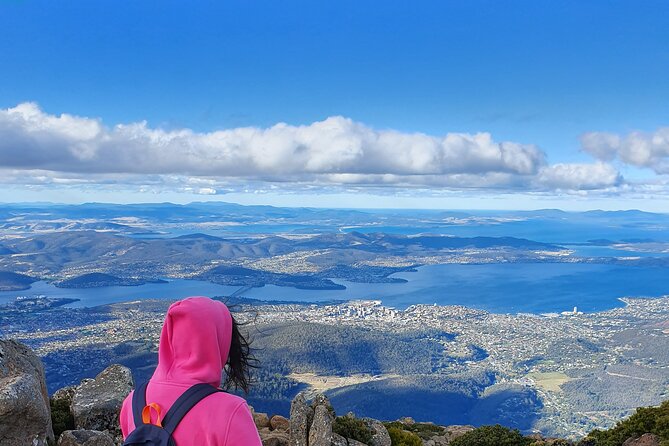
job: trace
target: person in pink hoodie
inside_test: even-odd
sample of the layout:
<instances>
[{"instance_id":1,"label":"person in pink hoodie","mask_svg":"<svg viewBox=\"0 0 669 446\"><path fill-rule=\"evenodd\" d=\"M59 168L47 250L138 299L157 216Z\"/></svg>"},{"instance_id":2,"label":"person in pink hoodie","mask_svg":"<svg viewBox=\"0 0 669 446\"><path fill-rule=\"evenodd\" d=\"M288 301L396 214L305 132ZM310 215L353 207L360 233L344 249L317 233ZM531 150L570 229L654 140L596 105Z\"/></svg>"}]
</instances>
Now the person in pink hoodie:
<instances>
[{"instance_id":1,"label":"person in pink hoodie","mask_svg":"<svg viewBox=\"0 0 669 446\"><path fill-rule=\"evenodd\" d=\"M227 363L225 388L236 387L248 392L249 354L248 343L241 334L235 321L224 303L204 297L190 297L173 304L169 307L160 337L158 365L146 388L146 402L158 404L163 416L181 394L194 384L205 383L220 388L222 383L222 372ZM191 409L178 425L172 436L178 446L262 446L252 415L245 400L238 396L223 392L216 392L204 398ZM124 400L120 415L120 424L124 439L135 429L133 416L132 393ZM152 410L151 422L156 423L158 415Z\"/></svg>"}]
</instances>

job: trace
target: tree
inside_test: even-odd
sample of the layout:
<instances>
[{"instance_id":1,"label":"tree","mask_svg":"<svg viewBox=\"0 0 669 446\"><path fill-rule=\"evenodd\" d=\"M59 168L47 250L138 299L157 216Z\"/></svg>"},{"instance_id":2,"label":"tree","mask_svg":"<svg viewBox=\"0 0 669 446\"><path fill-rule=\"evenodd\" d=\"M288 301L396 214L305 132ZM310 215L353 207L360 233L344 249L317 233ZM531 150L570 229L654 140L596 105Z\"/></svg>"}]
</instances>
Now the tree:
<instances>
[{"instance_id":1,"label":"tree","mask_svg":"<svg viewBox=\"0 0 669 446\"><path fill-rule=\"evenodd\" d=\"M605 431L599 430L595 430L579 443L582 446L621 446L627 439L639 437L645 433L651 433L657 435L664 443L669 441L669 401L666 401L658 407L645 407L639 408L632 416L625 420L618 422L614 428Z\"/></svg>"},{"instance_id":2,"label":"tree","mask_svg":"<svg viewBox=\"0 0 669 446\"><path fill-rule=\"evenodd\" d=\"M451 446L529 446L533 440L525 437L516 429L511 429L497 425L492 426L483 426L473 430L456 439L451 442Z\"/></svg>"}]
</instances>

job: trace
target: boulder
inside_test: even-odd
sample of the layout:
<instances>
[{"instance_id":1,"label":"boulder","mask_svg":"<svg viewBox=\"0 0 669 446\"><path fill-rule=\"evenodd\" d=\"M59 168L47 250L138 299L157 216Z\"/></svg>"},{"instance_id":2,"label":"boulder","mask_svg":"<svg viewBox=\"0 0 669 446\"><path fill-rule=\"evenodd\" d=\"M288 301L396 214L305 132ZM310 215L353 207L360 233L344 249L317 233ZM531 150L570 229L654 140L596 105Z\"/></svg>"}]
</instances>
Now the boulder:
<instances>
[{"instance_id":1,"label":"boulder","mask_svg":"<svg viewBox=\"0 0 669 446\"><path fill-rule=\"evenodd\" d=\"M286 418L282 416L278 415L274 415L269 419L270 426L272 430L278 430L288 432L290 427L290 421Z\"/></svg>"},{"instance_id":2,"label":"boulder","mask_svg":"<svg viewBox=\"0 0 669 446\"><path fill-rule=\"evenodd\" d=\"M455 439L458 438L475 429L474 426L468 425L452 425L446 427L446 437L449 443Z\"/></svg>"},{"instance_id":3,"label":"boulder","mask_svg":"<svg viewBox=\"0 0 669 446\"><path fill-rule=\"evenodd\" d=\"M450 443L446 436L434 435L436 436L432 436L429 440L423 440L423 445L426 446L448 446Z\"/></svg>"},{"instance_id":4,"label":"boulder","mask_svg":"<svg viewBox=\"0 0 669 446\"><path fill-rule=\"evenodd\" d=\"M368 446L366 444L353 439L349 439L351 438L347 439L348 443L348 446Z\"/></svg>"},{"instance_id":5,"label":"boulder","mask_svg":"<svg viewBox=\"0 0 669 446\"><path fill-rule=\"evenodd\" d=\"M288 446L290 443L289 433L282 431L267 431L263 432L260 432L260 436L263 446Z\"/></svg>"},{"instance_id":6,"label":"boulder","mask_svg":"<svg viewBox=\"0 0 669 446\"><path fill-rule=\"evenodd\" d=\"M391 439L389 434L386 428L380 421L374 419L367 418L363 419L368 427L372 432L372 439L369 444L369 446L391 446Z\"/></svg>"},{"instance_id":7,"label":"boulder","mask_svg":"<svg viewBox=\"0 0 669 446\"><path fill-rule=\"evenodd\" d=\"M118 364L114 364L105 369L92 380L87 380L78 387L72 399L72 410L76 428L86 430L107 431L114 437L121 435L119 423L119 414L122 403L133 387L133 381L131 371L127 368Z\"/></svg>"},{"instance_id":8,"label":"boulder","mask_svg":"<svg viewBox=\"0 0 669 446\"><path fill-rule=\"evenodd\" d=\"M637 438L631 438L627 440L623 443L623 446L660 446L660 441L659 437L651 433L647 433Z\"/></svg>"},{"instance_id":9,"label":"boulder","mask_svg":"<svg viewBox=\"0 0 669 446\"><path fill-rule=\"evenodd\" d=\"M111 436L104 432L89 430L69 430L62 433L58 441L57 446L114 446L114 442Z\"/></svg>"},{"instance_id":10,"label":"boulder","mask_svg":"<svg viewBox=\"0 0 669 446\"><path fill-rule=\"evenodd\" d=\"M4 446L46 446L48 440L54 440L51 422L49 400L45 380L44 370L41 360L24 344L11 340L0 340L0 421L0 443Z\"/></svg>"},{"instance_id":11,"label":"boulder","mask_svg":"<svg viewBox=\"0 0 669 446\"><path fill-rule=\"evenodd\" d=\"M347 439L336 433L333 433L332 436L331 446L348 446L349 444Z\"/></svg>"},{"instance_id":12,"label":"boulder","mask_svg":"<svg viewBox=\"0 0 669 446\"><path fill-rule=\"evenodd\" d=\"M270 421L268 415L265 413L257 413L253 412L252 414L255 424L258 429L265 428L269 428L270 426Z\"/></svg>"},{"instance_id":13,"label":"boulder","mask_svg":"<svg viewBox=\"0 0 669 446\"><path fill-rule=\"evenodd\" d=\"M309 431L309 446L331 446L332 436L332 432L333 416L326 405L319 405L315 407L312 424Z\"/></svg>"},{"instance_id":14,"label":"boulder","mask_svg":"<svg viewBox=\"0 0 669 446\"><path fill-rule=\"evenodd\" d=\"M308 446L309 432L309 428L314 414L314 410L306 404L304 394L301 392L295 397L291 403L290 416L290 437L289 446Z\"/></svg>"}]
</instances>

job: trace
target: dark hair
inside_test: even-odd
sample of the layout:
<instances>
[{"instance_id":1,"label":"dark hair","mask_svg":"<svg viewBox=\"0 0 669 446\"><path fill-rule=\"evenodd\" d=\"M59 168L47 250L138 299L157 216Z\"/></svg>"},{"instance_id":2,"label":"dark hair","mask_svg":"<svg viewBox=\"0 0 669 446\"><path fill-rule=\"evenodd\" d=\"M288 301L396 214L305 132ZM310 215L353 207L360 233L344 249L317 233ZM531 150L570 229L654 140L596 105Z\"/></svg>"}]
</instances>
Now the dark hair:
<instances>
[{"instance_id":1,"label":"dark hair","mask_svg":"<svg viewBox=\"0 0 669 446\"><path fill-rule=\"evenodd\" d=\"M258 360L252 355L251 348L251 341L240 331L240 326L246 325L246 323L238 323L232 315L232 333L230 350L225 370L227 376L225 380L223 390L239 389L243 390L247 395L249 391L251 382L251 375L250 373L252 368L258 368Z\"/></svg>"}]
</instances>

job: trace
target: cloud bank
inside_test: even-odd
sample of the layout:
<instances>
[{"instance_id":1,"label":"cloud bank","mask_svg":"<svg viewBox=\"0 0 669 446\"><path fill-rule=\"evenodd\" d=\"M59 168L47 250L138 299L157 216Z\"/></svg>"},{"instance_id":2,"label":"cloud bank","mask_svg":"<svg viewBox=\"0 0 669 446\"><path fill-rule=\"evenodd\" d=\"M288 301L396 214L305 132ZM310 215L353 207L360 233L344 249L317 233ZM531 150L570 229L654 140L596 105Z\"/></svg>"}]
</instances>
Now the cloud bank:
<instances>
[{"instance_id":1,"label":"cloud bank","mask_svg":"<svg viewBox=\"0 0 669 446\"><path fill-rule=\"evenodd\" d=\"M589 164L548 164L546 154L534 145L508 141L496 142L489 133L449 133L443 136L375 129L342 116L335 116L308 125L296 126L280 123L268 128L247 127L203 133L188 129L170 130L149 127L146 122L106 126L98 119L63 114L58 116L46 113L33 103L24 103L0 111L0 182L11 183L29 177L36 184L56 183L67 184L93 183L100 184L188 183L190 190L203 194L214 194L220 188L234 188L244 184L272 184L287 188L356 187L376 188L395 187L438 189L493 189L505 191L603 190L621 185L625 180L608 162L616 157L623 158L627 144L610 135L592 134L584 136L584 148L600 160ZM668 132L664 132L664 140L665 154L658 147L650 150L655 158L665 158ZM647 163L650 156L634 158Z\"/></svg>"},{"instance_id":2,"label":"cloud bank","mask_svg":"<svg viewBox=\"0 0 669 446\"><path fill-rule=\"evenodd\" d=\"M600 160L609 162L617 159L626 164L652 169L659 174L669 174L669 126L657 130L653 133L632 132L625 136L600 132L590 132L582 136L581 141L584 150Z\"/></svg>"}]
</instances>

